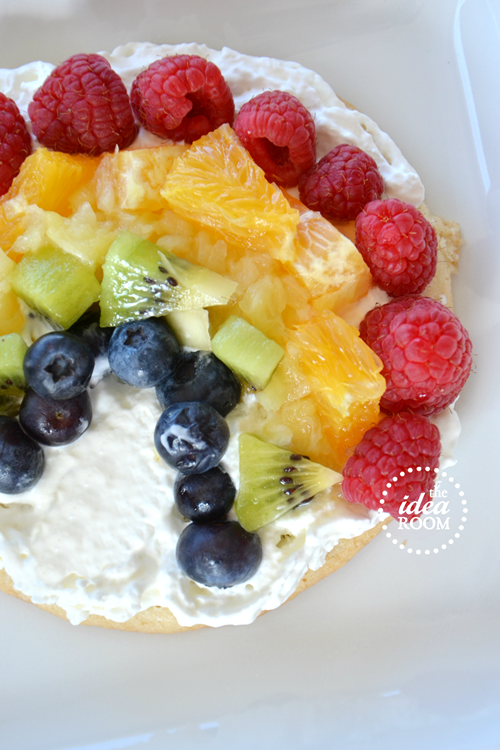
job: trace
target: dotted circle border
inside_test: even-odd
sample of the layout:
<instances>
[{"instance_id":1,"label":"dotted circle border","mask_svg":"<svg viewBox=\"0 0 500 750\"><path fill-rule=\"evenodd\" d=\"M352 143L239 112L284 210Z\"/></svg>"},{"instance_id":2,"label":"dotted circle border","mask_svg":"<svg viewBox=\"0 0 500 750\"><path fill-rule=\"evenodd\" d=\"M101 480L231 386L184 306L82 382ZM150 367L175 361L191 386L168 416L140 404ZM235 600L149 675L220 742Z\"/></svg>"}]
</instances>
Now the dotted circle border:
<instances>
[{"instance_id":1,"label":"dotted circle border","mask_svg":"<svg viewBox=\"0 0 500 750\"><path fill-rule=\"evenodd\" d=\"M430 555L431 553L438 554L441 550L445 550L449 546L453 545L456 539L460 538L461 534L457 532L454 534L454 538L449 539L448 543L444 543L439 546L432 549L414 549L403 543L398 544L398 540L394 538L391 532L387 531L389 525L385 524L381 527L385 532L385 537L392 540L393 545L397 545L399 549L405 550L409 554L422 555L420 554ZM468 513L467 502L464 497L464 493L459 483L455 481L454 477L448 476L448 472L442 471L440 475L443 479L447 478L450 483L455 483L454 488L461 491L458 493L461 498L462 510L463 515L461 519L461 523L458 528L461 533L465 528L464 524L467 520L466 514ZM384 511L383 507L385 500L381 498L379 513ZM405 477L405 471L401 469L399 476ZM398 481L398 475L392 478L392 482ZM393 485L391 482L387 482L386 487L389 488ZM425 471L431 471L430 467L425 467ZM421 471L421 467L416 467L416 471ZM412 472L413 468L408 468L408 473ZM439 467L433 470L439 473ZM382 494L387 494L385 490Z\"/></svg>"}]
</instances>

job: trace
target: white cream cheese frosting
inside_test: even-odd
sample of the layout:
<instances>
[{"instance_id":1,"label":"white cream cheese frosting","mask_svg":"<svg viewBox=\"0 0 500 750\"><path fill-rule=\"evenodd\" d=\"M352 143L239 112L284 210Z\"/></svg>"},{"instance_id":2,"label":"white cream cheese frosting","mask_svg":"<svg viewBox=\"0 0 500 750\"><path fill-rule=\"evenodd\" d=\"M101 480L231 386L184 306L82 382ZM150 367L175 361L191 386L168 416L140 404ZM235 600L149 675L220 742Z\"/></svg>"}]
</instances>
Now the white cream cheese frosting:
<instances>
[{"instance_id":1,"label":"white cream cheese frosting","mask_svg":"<svg viewBox=\"0 0 500 750\"><path fill-rule=\"evenodd\" d=\"M263 548L263 562L254 577L245 583L223 590L196 585L179 571L175 558L176 542L186 523L173 503L173 485L177 474L160 459L154 447L153 430L161 411L153 389L137 390L109 376L92 391L93 417L91 427L79 440L65 447L44 448L47 468L35 488L19 495L0 495L0 557L15 586L38 603L56 603L66 611L71 623L78 624L90 614L99 614L122 623L141 610L154 605L168 606L182 625L201 623L214 626L251 623L263 610L276 608L291 595L308 569L321 567L328 553L340 539L356 537L382 520L380 514L343 501L336 488L317 496L311 503L293 510L260 531ZM222 464L238 487L238 422L253 408L251 395L228 416L232 437ZM459 428L452 410L447 410L436 419L445 439L442 452L447 466Z\"/></svg>"},{"instance_id":2,"label":"white cream cheese frosting","mask_svg":"<svg viewBox=\"0 0 500 750\"><path fill-rule=\"evenodd\" d=\"M161 461L154 448L153 431L161 411L153 389L137 390L122 384L110 375L91 391L94 415L90 428L76 443L58 448L45 448L46 470L35 488L19 495L0 495L0 560L16 586L36 603L56 603L65 610L70 621L76 625L95 613L120 622L153 605L168 606L181 625L204 624L214 626L251 623L262 611L280 606L294 591L307 570L321 568L328 553L341 538L352 538L375 526L383 516L362 507L344 502L335 486L261 530L263 561L253 579L225 590L199 586L180 572L174 559L177 540L186 523L177 510L171 494L176 473ZM135 76L157 58L176 53L198 54L217 63L233 92L237 110L248 99L265 89L281 88L295 94L312 113L316 123L319 158L340 142L355 143L373 156L383 174L387 195L419 205L424 197L421 180L389 137L362 113L349 109L317 74L295 63L242 55L227 48L217 52L198 44L171 45L129 44L104 54L129 88ZM0 90L15 99L24 115L34 92L55 66L37 61L13 71L0 70ZM238 487L238 423L254 408L253 397L247 397L228 417L232 438L222 463ZM453 409L449 408L435 419L443 437L442 466L453 464L452 451L461 427ZM373 292L348 312L355 325L367 310L383 300ZM153 145L160 140L141 131L132 147Z\"/></svg>"}]
</instances>

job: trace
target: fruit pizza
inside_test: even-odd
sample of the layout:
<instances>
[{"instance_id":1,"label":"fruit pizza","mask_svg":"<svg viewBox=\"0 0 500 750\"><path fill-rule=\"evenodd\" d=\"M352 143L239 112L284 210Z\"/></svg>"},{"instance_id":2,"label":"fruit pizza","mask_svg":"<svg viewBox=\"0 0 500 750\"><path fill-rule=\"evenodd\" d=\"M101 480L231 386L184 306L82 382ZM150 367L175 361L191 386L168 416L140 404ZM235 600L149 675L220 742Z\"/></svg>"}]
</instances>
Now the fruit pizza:
<instances>
[{"instance_id":1,"label":"fruit pizza","mask_svg":"<svg viewBox=\"0 0 500 750\"><path fill-rule=\"evenodd\" d=\"M298 65L194 45L129 45L109 55L77 54L57 67L37 62L27 70L0 72L0 355L0 588L72 621L147 632L171 632L191 627L249 623L345 563L408 501L430 496L438 471L448 460L459 425L453 406L471 370L471 341L451 307L450 276L456 269L461 240L459 226L429 214L419 178L392 141L370 119L339 99L319 76ZM393 473L408 469L404 481L389 483Z\"/></svg>"}]
</instances>

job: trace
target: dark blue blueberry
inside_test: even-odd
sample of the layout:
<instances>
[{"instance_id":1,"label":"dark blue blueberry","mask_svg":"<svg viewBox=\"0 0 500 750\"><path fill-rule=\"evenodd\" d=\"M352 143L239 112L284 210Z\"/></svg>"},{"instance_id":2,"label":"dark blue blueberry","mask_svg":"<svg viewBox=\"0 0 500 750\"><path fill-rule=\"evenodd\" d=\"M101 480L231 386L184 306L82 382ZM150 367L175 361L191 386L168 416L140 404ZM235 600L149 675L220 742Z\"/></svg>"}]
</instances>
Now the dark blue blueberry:
<instances>
[{"instance_id":1,"label":"dark blue blueberry","mask_svg":"<svg viewBox=\"0 0 500 750\"><path fill-rule=\"evenodd\" d=\"M173 355L179 350L179 345L170 327L162 319L150 318L143 321L134 321L122 324L116 328L111 337L109 348L109 362L112 370L119 379L137 388L147 388L155 386L165 375L170 368Z\"/></svg>"},{"instance_id":2,"label":"dark blue blueberry","mask_svg":"<svg viewBox=\"0 0 500 750\"><path fill-rule=\"evenodd\" d=\"M97 308L89 310L67 330L79 338L84 340L91 348L95 357L108 354L109 343L114 329L113 327L102 327L99 325L100 317L100 312Z\"/></svg>"},{"instance_id":3,"label":"dark blue blueberry","mask_svg":"<svg viewBox=\"0 0 500 750\"><path fill-rule=\"evenodd\" d=\"M176 552L178 566L188 577L200 584L222 588L226 588L246 581L254 575L262 561L262 546L259 534L245 531L237 521L224 521L226 522L203 524L189 524L183 531L178 541Z\"/></svg>"},{"instance_id":4,"label":"dark blue blueberry","mask_svg":"<svg viewBox=\"0 0 500 750\"><path fill-rule=\"evenodd\" d=\"M154 439L156 448L163 460L170 466L185 474L202 473L212 468L218 464L226 450L229 439L229 428L223 417L212 407L202 402L185 402L170 406L162 414L156 426Z\"/></svg>"},{"instance_id":5,"label":"dark blue blueberry","mask_svg":"<svg viewBox=\"0 0 500 750\"><path fill-rule=\"evenodd\" d=\"M87 343L91 348L95 358L95 363L91 380L89 384L92 389L107 375L111 372L108 357L109 342L114 331L114 327L101 327L99 323L100 319L100 313L99 309L91 309L84 314L81 318L68 329L68 332L73 334Z\"/></svg>"},{"instance_id":6,"label":"dark blue blueberry","mask_svg":"<svg viewBox=\"0 0 500 750\"><path fill-rule=\"evenodd\" d=\"M211 352L182 350L177 353L172 362L172 366L167 375L156 387L156 394L163 410L175 402L190 401L203 401L209 404L219 412L222 416L226 416L236 405L239 401L241 396L241 383L229 368Z\"/></svg>"},{"instance_id":7,"label":"dark blue blueberry","mask_svg":"<svg viewBox=\"0 0 500 750\"><path fill-rule=\"evenodd\" d=\"M86 390L91 377L95 361L93 353L89 345L69 332L58 331L45 334L35 341L28 349L25 355L23 364L24 372L28 384L40 397L60 400L71 398Z\"/></svg>"},{"instance_id":8,"label":"dark blue blueberry","mask_svg":"<svg viewBox=\"0 0 500 750\"><path fill-rule=\"evenodd\" d=\"M193 522L204 523L223 519L232 507L236 493L236 489L229 475L219 467L215 467L201 474L178 475L174 487L174 500L181 514Z\"/></svg>"},{"instance_id":9,"label":"dark blue blueberry","mask_svg":"<svg viewBox=\"0 0 500 750\"><path fill-rule=\"evenodd\" d=\"M8 494L16 494L31 489L38 481L43 473L45 462L43 450L35 441L24 432L15 418L0 415L0 492Z\"/></svg>"},{"instance_id":10,"label":"dark blue blueberry","mask_svg":"<svg viewBox=\"0 0 500 750\"><path fill-rule=\"evenodd\" d=\"M50 446L57 446L69 444L79 438L88 428L92 419L92 406L87 390L70 399L62 400L44 399L32 390L28 390L22 402L19 415L19 420L26 433L39 443Z\"/></svg>"}]
</instances>

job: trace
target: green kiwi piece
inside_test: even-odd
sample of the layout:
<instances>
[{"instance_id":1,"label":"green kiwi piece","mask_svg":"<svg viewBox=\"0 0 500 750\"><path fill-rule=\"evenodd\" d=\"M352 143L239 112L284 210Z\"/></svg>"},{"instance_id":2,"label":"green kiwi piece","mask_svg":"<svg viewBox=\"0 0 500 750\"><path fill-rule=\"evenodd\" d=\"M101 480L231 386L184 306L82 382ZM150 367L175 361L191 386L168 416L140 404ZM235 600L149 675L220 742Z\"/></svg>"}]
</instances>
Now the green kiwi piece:
<instances>
[{"instance_id":1,"label":"green kiwi piece","mask_svg":"<svg viewBox=\"0 0 500 750\"><path fill-rule=\"evenodd\" d=\"M212 340L212 349L215 355L220 359L241 378L249 383L254 389L259 390L264 389L284 354L283 348L256 328L243 319L235 316L230 316L219 329Z\"/></svg>"},{"instance_id":2,"label":"green kiwi piece","mask_svg":"<svg viewBox=\"0 0 500 750\"><path fill-rule=\"evenodd\" d=\"M293 508L341 480L342 476L335 471L314 462L305 457L266 442L248 433L242 433L239 437L239 459L240 485L235 504L235 508L240 524L249 531L255 531L272 522Z\"/></svg>"},{"instance_id":3,"label":"green kiwi piece","mask_svg":"<svg viewBox=\"0 0 500 750\"><path fill-rule=\"evenodd\" d=\"M128 231L120 233L109 248L103 268L100 326L115 326L121 323L146 317L162 316L174 310L186 310L226 304L237 287L237 283L209 270L178 257L169 251Z\"/></svg>"},{"instance_id":4,"label":"green kiwi piece","mask_svg":"<svg viewBox=\"0 0 500 750\"><path fill-rule=\"evenodd\" d=\"M20 404L25 392L27 385L23 369L23 360L28 346L18 332L0 336L0 415L15 416L18 412Z\"/></svg>"},{"instance_id":5,"label":"green kiwi piece","mask_svg":"<svg viewBox=\"0 0 500 750\"><path fill-rule=\"evenodd\" d=\"M91 269L86 266L76 257L57 248L48 246L34 252L27 252L11 274L11 284L14 291L28 306L64 329L69 328L100 297L100 285Z\"/></svg>"}]
</instances>

